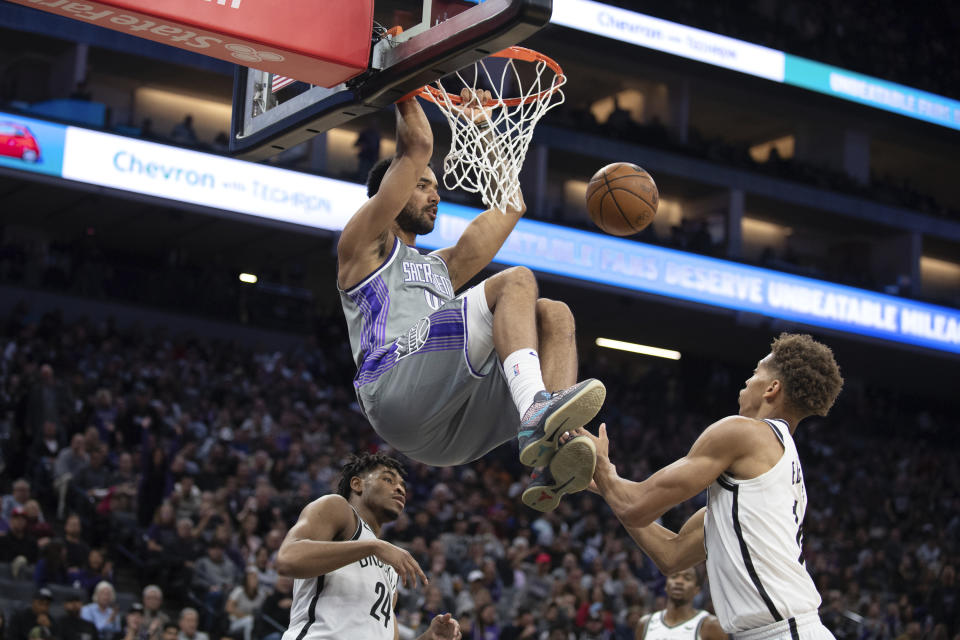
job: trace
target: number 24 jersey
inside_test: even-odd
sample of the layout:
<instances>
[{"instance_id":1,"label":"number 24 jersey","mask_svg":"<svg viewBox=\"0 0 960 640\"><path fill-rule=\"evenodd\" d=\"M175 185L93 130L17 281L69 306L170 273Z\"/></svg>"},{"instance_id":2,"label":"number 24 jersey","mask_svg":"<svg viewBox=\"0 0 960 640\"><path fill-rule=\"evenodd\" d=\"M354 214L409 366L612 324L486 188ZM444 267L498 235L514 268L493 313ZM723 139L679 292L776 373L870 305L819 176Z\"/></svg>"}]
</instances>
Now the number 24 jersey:
<instances>
[{"instance_id":1,"label":"number 24 jersey","mask_svg":"<svg viewBox=\"0 0 960 640\"><path fill-rule=\"evenodd\" d=\"M295 579L290 624L281 640L338 640L344 638L359 640L394 640L393 603L399 577L394 569L374 556L369 556L316 578ZM351 540L378 539L370 528L358 515L356 532Z\"/></svg>"}]
</instances>

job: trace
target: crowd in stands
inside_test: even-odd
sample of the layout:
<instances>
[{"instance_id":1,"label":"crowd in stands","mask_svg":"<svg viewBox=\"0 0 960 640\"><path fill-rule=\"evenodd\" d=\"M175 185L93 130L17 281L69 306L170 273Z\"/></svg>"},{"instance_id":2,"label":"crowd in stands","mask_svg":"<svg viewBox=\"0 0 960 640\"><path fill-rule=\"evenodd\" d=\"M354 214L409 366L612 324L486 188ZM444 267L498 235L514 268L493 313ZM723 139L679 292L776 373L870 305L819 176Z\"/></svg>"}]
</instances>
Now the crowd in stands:
<instances>
[{"instance_id":1,"label":"crowd in stands","mask_svg":"<svg viewBox=\"0 0 960 640\"><path fill-rule=\"evenodd\" d=\"M71 294L96 299L105 299L191 313L284 331L307 331L312 325L313 293L304 287L302 272L269 264L259 277L271 287L251 287L238 281L238 270L226 264L220 255L202 255L203 262L188 261L176 248L168 250L163 258L144 252L136 252L124 249L103 249L92 229L82 236L71 241L42 242L4 237L0 226L0 283ZM163 259L163 270L157 270L157 259Z\"/></svg>"},{"instance_id":2,"label":"crowd in stands","mask_svg":"<svg viewBox=\"0 0 960 640\"><path fill-rule=\"evenodd\" d=\"M783 51L954 98L960 98L960 70L952 61L956 33L960 25L960 10L955 3L943 0L924 3L922 10L913 10L905 5L867 0L833 3L826 0L777 2L773 0L723 0L706 4L693 0L679 0L669 3L635 0L603 0L607 4L615 5Z\"/></svg>"},{"instance_id":3,"label":"crowd in stands","mask_svg":"<svg viewBox=\"0 0 960 640\"><path fill-rule=\"evenodd\" d=\"M358 412L349 382L354 372L341 317L327 318L324 332L291 352L255 351L242 345L102 322L65 323L57 313L39 313L21 306L0 320L0 493L1 639L45 638L99 640L277 640L288 619L292 584L273 567L277 548L304 504L335 489L339 467L351 452L388 450ZM431 579L428 587L401 589L396 615L404 638L415 637L436 612L452 611L471 640L538 638L557 640L631 639L639 616L664 606L664 577L633 544L601 501L589 493L574 495L549 515L530 511L518 499L528 475L517 461L515 447L504 446L475 463L453 468L432 468L407 460L408 510L383 532L385 538L409 549ZM960 637L960 588L956 581L960 534L960 469L956 464L955 399L914 398L890 389L874 389L850 379L832 416L807 422L797 433L810 501L804 528L805 560L824 598L822 616L840 640L949 640ZM703 360L649 366L588 352L581 369L606 381L609 394L602 416L611 431L615 460L622 475L640 479L684 452L707 423L732 411L744 371ZM703 502L703 496L663 516L665 525L676 528ZM708 591L696 603L709 608Z\"/></svg>"}]
</instances>

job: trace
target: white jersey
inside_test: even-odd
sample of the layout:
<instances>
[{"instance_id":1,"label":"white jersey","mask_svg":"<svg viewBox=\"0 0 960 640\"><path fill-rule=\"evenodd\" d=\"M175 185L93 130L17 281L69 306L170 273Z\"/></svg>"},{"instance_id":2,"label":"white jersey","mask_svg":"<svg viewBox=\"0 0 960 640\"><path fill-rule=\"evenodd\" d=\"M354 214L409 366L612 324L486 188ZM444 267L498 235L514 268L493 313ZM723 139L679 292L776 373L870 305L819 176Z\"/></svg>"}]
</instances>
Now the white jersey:
<instances>
[{"instance_id":1,"label":"white jersey","mask_svg":"<svg viewBox=\"0 0 960 640\"><path fill-rule=\"evenodd\" d=\"M664 617L666 610L661 610L650 614L642 640L697 640L703 622L710 614L706 611L700 610L691 618L681 623L671 626L665 622Z\"/></svg>"},{"instance_id":2,"label":"white jersey","mask_svg":"<svg viewBox=\"0 0 960 640\"><path fill-rule=\"evenodd\" d=\"M398 577L394 569L374 556L369 556L324 575L307 579L295 579L289 626L281 640L340 640L344 638L359 640L394 640L393 604ZM357 529L351 540L377 539L377 537L366 523L357 515Z\"/></svg>"},{"instance_id":3,"label":"white jersey","mask_svg":"<svg viewBox=\"0 0 960 640\"><path fill-rule=\"evenodd\" d=\"M739 480L723 474L708 488L708 502L704 526L707 570L711 585L712 600L721 626L728 633L736 633L787 620L803 614L817 611L821 600L813 581L806 570L802 553L803 522L807 501L799 457L787 423L782 420L765 420L782 444L785 452L770 470L755 478Z\"/></svg>"}]
</instances>

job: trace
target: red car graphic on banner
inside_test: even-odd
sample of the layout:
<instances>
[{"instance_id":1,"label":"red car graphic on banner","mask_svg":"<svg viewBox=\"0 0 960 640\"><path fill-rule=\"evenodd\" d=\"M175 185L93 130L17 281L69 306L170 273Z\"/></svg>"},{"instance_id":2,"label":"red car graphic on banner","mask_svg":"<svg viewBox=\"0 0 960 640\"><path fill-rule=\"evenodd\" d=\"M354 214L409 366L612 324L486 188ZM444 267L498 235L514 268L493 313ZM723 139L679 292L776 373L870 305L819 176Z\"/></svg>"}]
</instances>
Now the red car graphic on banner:
<instances>
[{"instance_id":1,"label":"red car graphic on banner","mask_svg":"<svg viewBox=\"0 0 960 640\"><path fill-rule=\"evenodd\" d=\"M27 162L34 163L40 159L40 148L34 136L26 126L9 122L0 122L0 155L17 158Z\"/></svg>"}]
</instances>

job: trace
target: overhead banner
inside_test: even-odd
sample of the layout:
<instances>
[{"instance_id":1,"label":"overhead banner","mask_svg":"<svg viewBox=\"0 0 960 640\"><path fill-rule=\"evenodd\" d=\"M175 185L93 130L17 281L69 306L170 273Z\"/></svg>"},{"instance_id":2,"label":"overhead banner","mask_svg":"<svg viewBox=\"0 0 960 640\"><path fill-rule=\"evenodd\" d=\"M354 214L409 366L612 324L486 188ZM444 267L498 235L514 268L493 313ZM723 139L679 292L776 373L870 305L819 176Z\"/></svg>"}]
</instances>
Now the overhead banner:
<instances>
[{"instance_id":1,"label":"overhead banner","mask_svg":"<svg viewBox=\"0 0 960 640\"><path fill-rule=\"evenodd\" d=\"M784 53L772 49L601 3L588 0L555 0L551 22L579 30L715 65L782 82L784 78Z\"/></svg>"},{"instance_id":2,"label":"overhead banner","mask_svg":"<svg viewBox=\"0 0 960 640\"><path fill-rule=\"evenodd\" d=\"M813 61L776 50L591 0L554 0L552 22L566 27L791 85L905 116L960 130L960 101Z\"/></svg>"},{"instance_id":3,"label":"overhead banner","mask_svg":"<svg viewBox=\"0 0 960 640\"><path fill-rule=\"evenodd\" d=\"M798 276L531 220L521 220L494 260L565 277L736 310L953 353L960 353L960 311ZM0 113L0 125L13 132L29 130L39 142L40 160L0 157L0 164L22 170L58 175L71 180L313 228L340 231L366 198L364 186L141 140ZM420 239L420 245L433 250L454 244L479 210L450 203L441 203L435 230Z\"/></svg>"},{"instance_id":4,"label":"overhead banner","mask_svg":"<svg viewBox=\"0 0 960 640\"><path fill-rule=\"evenodd\" d=\"M64 178L198 205L329 230L340 230L365 197L365 189L360 185L150 142L68 126L62 173Z\"/></svg>"}]
</instances>

